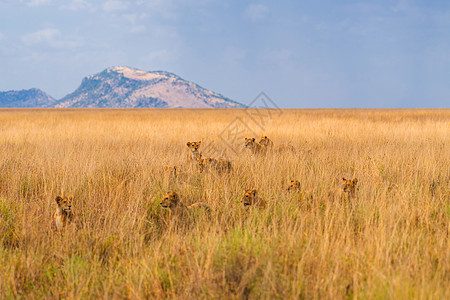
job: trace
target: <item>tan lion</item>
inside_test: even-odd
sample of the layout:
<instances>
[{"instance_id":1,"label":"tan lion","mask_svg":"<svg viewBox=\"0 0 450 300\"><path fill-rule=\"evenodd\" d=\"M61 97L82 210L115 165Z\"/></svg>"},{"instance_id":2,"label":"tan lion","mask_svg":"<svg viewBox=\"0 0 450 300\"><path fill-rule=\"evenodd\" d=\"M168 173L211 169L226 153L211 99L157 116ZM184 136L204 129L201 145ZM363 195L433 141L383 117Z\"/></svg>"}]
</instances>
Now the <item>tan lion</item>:
<instances>
[{"instance_id":1,"label":"tan lion","mask_svg":"<svg viewBox=\"0 0 450 300\"><path fill-rule=\"evenodd\" d=\"M299 181L297 180L290 180L290 184L288 188L287 187L287 191L290 193L295 192L300 192L301 190L301 186Z\"/></svg>"},{"instance_id":2,"label":"tan lion","mask_svg":"<svg viewBox=\"0 0 450 300\"><path fill-rule=\"evenodd\" d=\"M188 159L195 161L197 161L197 158L201 157L201 155L199 151L199 149L201 145L201 141L197 142L187 142L187 145L188 147L191 152L188 156Z\"/></svg>"},{"instance_id":3,"label":"tan lion","mask_svg":"<svg viewBox=\"0 0 450 300\"><path fill-rule=\"evenodd\" d=\"M55 224L57 229L60 230L65 228L68 223L72 222L74 216L71 203L72 201L72 196L67 197L57 196L55 200L58 206L57 205L56 211L54 215Z\"/></svg>"},{"instance_id":4,"label":"tan lion","mask_svg":"<svg viewBox=\"0 0 450 300\"><path fill-rule=\"evenodd\" d=\"M270 148L272 148L274 144L273 144L272 140L271 140L266 136L262 136L259 142L258 143L263 146Z\"/></svg>"},{"instance_id":5,"label":"tan lion","mask_svg":"<svg viewBox=\"0 0 450 300\"><path fill-rule=\"evenodd\" d=\"M241 202L244 207L252 206L265 208L267 204L266 201L257 195L257 190L255 189L251 189L249 190L244 190L244 194L241 200Z\"/></svg>"},{"instance_id":6,"label":"tan lion","mask_svg":"<svg viewBox=\"0 0 450 300\"><path fill-rule=\"evenodd\" d=\"M209 158L204 159L200 156L197 160L199 171L201 173L202 173L206 170L213 170L219 172L217 173L230 172L231 170L231 162L227 160L223 159L219 159Z\"/></svg>"},{"instance_id":7,"label":"tan lion","mask_svg":"<svg viewBox=\"0 0 450 300\"><path fill-rule=\"evenodd\" d=\"M358 178L348 179L342 178L342 188L340 189L331 189L328 193L329 196L335 198L341 198L348 199L355 198L356 196L356 186L358 182Z\"/></svg>"},{"instance_id":8,"label":"tan lion","mask_svg":"<svg viewBox=\"0 0 450 300\"><path fill-rule=\"evenodd\" d=\"M356 196L356 186L358 182L358 180L357 178L349 179L351 180L343 178L342 180L343 184L343 191L345 195L346 193L349 197L353 197L352 198Z\"/></svg>"},{"instance_id":9,"label":"tan lion","mask_svg":"<svg viewBox=\"0 0 450 300\"><path fill-rule=\"evenodd\" d=\"M189 206L185 206L181 201L177 193L175 192L168 192L160 203L161 207L169 210L172 216L182 216L187 212L193 209L200 208L204 209L205 211L210 212L211 210L209 206L207 204L200 202L195 203Z\"/></svg>"},{"instance_id":10,"label":"tan lion","mask_svg":"<svg viewBox=\"0 0 450 300\"><path fill-rule=\"evenodd\" d=\"M256 142L255 138L245 138L245 149L253 154L261 154L266 152L267 151L267 147L259 144L259 143Z\"/></svg>"}]
</instances>

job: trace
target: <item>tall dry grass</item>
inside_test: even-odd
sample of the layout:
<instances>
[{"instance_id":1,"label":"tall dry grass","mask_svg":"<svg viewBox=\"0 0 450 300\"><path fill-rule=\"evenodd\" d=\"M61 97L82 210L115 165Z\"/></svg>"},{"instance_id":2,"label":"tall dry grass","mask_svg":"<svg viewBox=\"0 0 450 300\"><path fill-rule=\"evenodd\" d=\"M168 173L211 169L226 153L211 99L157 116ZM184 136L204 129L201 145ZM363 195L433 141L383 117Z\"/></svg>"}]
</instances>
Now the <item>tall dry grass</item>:
<instances>
[{"instance_id":1,"label":"tall dry grass","mask_svg":"<svg viewBox=\"0 0 450 300\"><path fill-rule=\"evenodd\" d=\"M0 110L0 298L216 298L269 298L450 299L450 272L450 110L285 110L266 119L261 129L241 110ZM234 168L230 174L198 173L194 165L186 160L186 141L214 142L205 155L229 158ZM197 215L181 223L172 222L158 204L167 190L176 190L187 205L200 200L212 206L212 217ZM253 157L235 147L246 136L268 135L276 145L291 144L296 151L275 152ZM60 235L52 229L52 219L57 194L74 196L73 206L77 220ZM339 188L341 177L358 177L358 199L329 198L328 190ZM256 188L269 203L266 209L244 209L239 202L244 188ZM285 194L289 179L299 179L302 186L302 195ZM164 167L175 165L184 173L175 180L164 173ZM223 131L234 123L240 135L236 141Z\"/></svg>"}]
</instances>

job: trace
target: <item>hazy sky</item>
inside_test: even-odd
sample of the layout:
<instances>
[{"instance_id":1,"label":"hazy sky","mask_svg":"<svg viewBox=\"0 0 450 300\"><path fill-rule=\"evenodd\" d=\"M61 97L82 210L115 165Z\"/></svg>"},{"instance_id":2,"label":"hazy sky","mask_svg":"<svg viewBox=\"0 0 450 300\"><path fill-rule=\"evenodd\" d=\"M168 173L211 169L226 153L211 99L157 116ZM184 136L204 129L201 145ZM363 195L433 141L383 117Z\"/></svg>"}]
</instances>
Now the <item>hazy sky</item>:
<instances>
[{"instance_id":1,"label":"hazy sky","mask_svg":"<svg viewBox=\"0 0 450 300\"><path fill-rule=\"evenodd\" d=\"M95 0L0 0L0 90L40 88L56 98L60 98L76 89L84 76L97 73L110 66L128 66L146 70L167 70L244 104L249 103L263 90L281 107L450 107L450 0L359 0L293 0L261 1L231 0L151 0L145 1Z\"/></svg>"}]
</instances>

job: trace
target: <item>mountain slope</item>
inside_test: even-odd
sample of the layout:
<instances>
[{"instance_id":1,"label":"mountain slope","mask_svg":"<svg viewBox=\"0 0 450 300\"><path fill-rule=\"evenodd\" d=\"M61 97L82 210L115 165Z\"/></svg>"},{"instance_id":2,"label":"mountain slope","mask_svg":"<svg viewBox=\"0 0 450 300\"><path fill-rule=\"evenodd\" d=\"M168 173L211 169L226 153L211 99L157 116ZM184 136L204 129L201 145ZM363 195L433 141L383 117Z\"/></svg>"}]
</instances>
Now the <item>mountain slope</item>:
<instances>
[{"instance_id":1,"label":"mountain slope","mask_svg":"<svg viewBox=\"0 0 450 300\"><path fill-rule=\"evenodd\" d=\"M113 67L107 69L100 73L93 75L84 78L80 86L77 90L58 101L54 107L86 107L139 108L143 107L162 108L225 108L244 107L243 105L218 94L205 89L194 83L187 81L172 73L160 71L150 72L124 67Z\"/></svg>"},{"instance_id":2,"label":"mountain slope","mask_svg":"<svg viewBox=\"0 0 450 300\"><path fill-rule=\"evenodd\" d=\"M35 88L27 90L13 91L0 92L0 107L7 108L13 108L17 107L22 108L28 108L49 107L53 106L56 102L56 100L44 92Z\"/></svg>"}]
</instances>

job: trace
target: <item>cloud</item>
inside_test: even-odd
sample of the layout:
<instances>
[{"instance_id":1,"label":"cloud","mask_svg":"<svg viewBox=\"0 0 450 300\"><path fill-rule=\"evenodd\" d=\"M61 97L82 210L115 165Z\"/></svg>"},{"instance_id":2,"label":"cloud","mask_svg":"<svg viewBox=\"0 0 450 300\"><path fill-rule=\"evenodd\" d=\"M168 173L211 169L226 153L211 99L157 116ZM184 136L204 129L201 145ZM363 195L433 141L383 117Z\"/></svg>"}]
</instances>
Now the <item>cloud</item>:
<instances>
[{"instance_id":1,"label":"cloud","mask_svg":"<svg viewBox=\"0 0 450 300\"><path fill-rule=\"evenodd\" d=\"M104 11L109 11L107 12L114 11L124 10L126 9L128 5L124 2L119 0L108 0L102 4L102 7Z\"/></svg>"},{"instance_id":2,"label":"cloud","mask_svg":"<svg viewBox=\"0 0 450 300\"><path fill-rule=\"evenodd\" d=\"M27 1L27 5L31 7L45 5L50 4L51 0L32 0L28 2Z\"/></svg>"},{"instance_id":3,"label":"cloud","mask_svg":"<svg viewBox=\"0 0 450 300\"><path fill-rule=\"evenodd\" d=\"M28 46L40 44L44 44L51 47L55 48L64 49L75 48L80 46L83 44L83 40L79 38L63 36L58 29L52 28L46 28L41 30L23 35L21 39L24 44Z\"/></svg>"},{"instance_id":4,"label":"cloud","mask_svg":"<svg viewBox=\"0 0 450 300\"><path fill-rule=\"evenodd\" d=\"M0 41L3 39L4 35L0 32Z\"/></svg>"},{"instance_id":5,"label":"cloud","mask_svg":"<svg viewBox=\"0 0 450 300\"><path fill-rule=\"evenodd\" d=\"M260 21L266 19L269 11L268 7L262 4L251 4L246 8L245 12L245 16L251 20L254 21Z\"/></svg>"},{"instance_id":6,"label":"cloud","mask_svg":"<svg viewBox=\"0 0 450 300\"><path fill-rule=\"evenodd\" d=\"M90 8L92 7L92 4L90 3L86 0L73 0L68 4L60 6L60 9L64 9L74 11Z\"/></svg>"},{"instance_id":7,"label":"cloud","mask_svg":"<svg viewBox=\"0 0 450 300\"><path fill-rule=\"evenodd\" d=\"M27 34L23 36L22 35L22 40L25 44L30 45L39 43L44 42L50 42L60 35L60 34L59 30L52 28L47 28L31 33Z\"/></svg>"}]
</instances>

